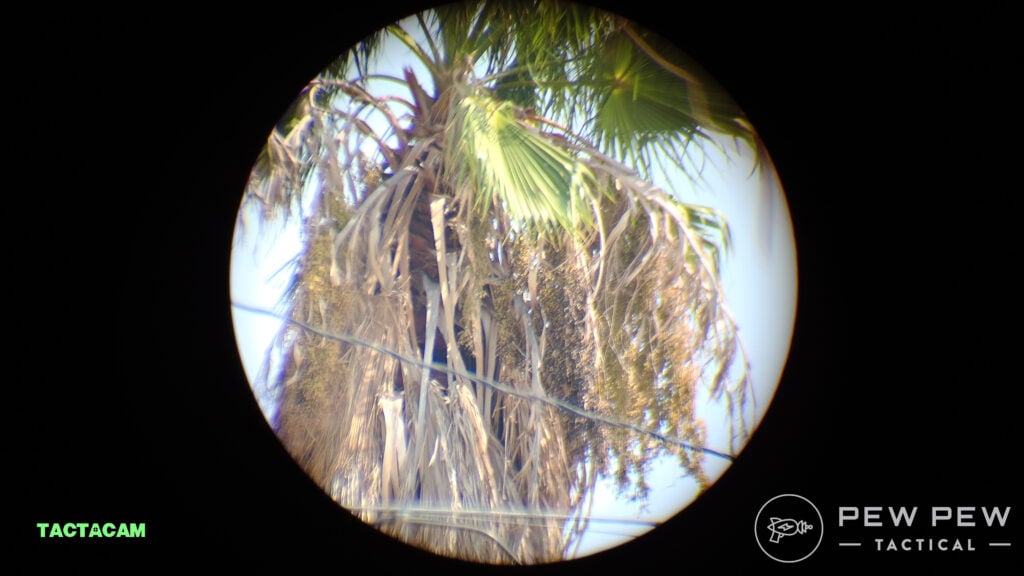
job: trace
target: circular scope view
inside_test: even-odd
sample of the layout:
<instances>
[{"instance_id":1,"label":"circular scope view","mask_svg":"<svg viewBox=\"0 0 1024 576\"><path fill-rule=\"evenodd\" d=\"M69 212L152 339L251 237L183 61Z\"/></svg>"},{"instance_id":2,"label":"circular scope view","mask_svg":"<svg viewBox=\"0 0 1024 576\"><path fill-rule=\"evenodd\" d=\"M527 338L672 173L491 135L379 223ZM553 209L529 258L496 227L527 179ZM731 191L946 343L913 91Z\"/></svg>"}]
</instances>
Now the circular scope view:
<instances>
[{"instance_id":1,"label":"circular scope view","mask_svg":"<svg viewBox=\"0 0 1024 576\"><path fill-rule=\"evenodd\" d=\"M255 396L275 434L300 467L340 506L386 535L439 555L488 564L538 564L582 557L636 539L681 511L724 473L746 444L771 402L788 353L796 307L796 252L786 200L766 149L742 111L700 67L659 36L617 15L574 3L481 1L448 4L407 17L365 38L312 79L270 133L241 198L232 254L231 297L237 344Z\"/></svg>"}]
</instances>

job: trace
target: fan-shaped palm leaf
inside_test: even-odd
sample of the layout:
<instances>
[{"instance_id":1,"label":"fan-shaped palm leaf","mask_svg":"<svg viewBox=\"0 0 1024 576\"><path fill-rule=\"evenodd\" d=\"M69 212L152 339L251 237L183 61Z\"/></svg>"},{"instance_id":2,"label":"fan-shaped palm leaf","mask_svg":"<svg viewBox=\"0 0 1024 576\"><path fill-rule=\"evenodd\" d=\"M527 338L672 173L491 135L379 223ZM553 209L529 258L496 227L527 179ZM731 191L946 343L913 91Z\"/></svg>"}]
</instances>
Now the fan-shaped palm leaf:
<instances>
[{"instance_id":1,"label":"fan-shaped palm leaf","mask_svg":"<svg viewBox=\"0 0 1024 576\"><path fill-rule=\"evenodd\" d=\"M560 2L472 2L448 5L396 24L357 47L313 82L270 138L250 180L247 196L269 215L278 207L299 207L306 245L288 301L288 322L276 345L284 360L274 379L280 403L275 429L297 461L339 502L393 535L442 553L488 562L530 562L560 559L587 525L581 505L599 473L618 477L623 490L645 493L644 471L651 456L670 453L702 483L704 456L724 456L704 447L704 431L695 414L696 391L702 384L727 397L741 426L748 387L741 345L717 279L731 239L724 217L710 209L687 204L653 179L652 166L664 165L692 175L701 146L715 144L710 132L746 139L754 137L736 107L720 103L711 82L656 38L605 12ZM402 70L376 75L372 56L384 47L403 47L410 63Z\"/></svg>"}]
</instances>

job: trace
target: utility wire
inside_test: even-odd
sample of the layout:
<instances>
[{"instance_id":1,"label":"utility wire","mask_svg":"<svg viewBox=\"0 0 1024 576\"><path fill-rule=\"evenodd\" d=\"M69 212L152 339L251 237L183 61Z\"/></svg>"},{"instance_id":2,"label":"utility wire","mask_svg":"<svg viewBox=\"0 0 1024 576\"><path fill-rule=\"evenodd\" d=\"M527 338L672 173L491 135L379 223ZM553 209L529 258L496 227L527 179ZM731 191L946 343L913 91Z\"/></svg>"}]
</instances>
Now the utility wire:
<instances>
[{"instance_id":1,"label":"utility wire","mask_svg":"<svg viewBox=\"0 0 1024 576\"><path fill-rule=\"evenodd\" d=\"M440 371L452 376L459 376L484 385L507 395L543 403L574 415L611 426L627 429L656 439L664 443L688 450L703 453L733 462L736 458L729 454L705 447L692 444L631 423L589 411L559 399L533 394L529 392L517 390L497 381L454 369L445 364L433 363L425 363L419 359L405 356L385 347L352 336L333 334L317 328L299 320L288 318L276 312L232 301L233 308L272 317L293 325L320 336L342 342L367 348L392 357L404 363L414 365L423 369Z\"/></svg>"}]
</instances>

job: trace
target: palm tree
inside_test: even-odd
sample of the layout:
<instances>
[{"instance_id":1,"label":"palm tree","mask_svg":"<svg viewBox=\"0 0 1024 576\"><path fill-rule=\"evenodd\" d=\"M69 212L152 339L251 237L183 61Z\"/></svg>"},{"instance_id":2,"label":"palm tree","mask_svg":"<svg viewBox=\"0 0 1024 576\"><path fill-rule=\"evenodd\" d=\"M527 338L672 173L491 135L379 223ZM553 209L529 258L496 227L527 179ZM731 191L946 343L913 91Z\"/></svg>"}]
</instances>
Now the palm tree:
<instances>
[{"instance_id":1,"label":"palm tree","mask_svg":"<svg viewBox=\"0 0 1024 576\"><path fill-rule=\"evenodd\" d=\"M748 432L744 416L750 385L743 352L719 285L720 262L729 247L729 227L717 211L680 201L671 184L680 176L699 180L704 150L733 138L761 151L755 134L739 110L700 69L660 38L612 14L570 3L481 1L446 5L403 20L365 39L310 83L273 132L252 173L240 215L240 229L283 215L300 222L304 249L293 265L293 280L280 310L285 322L259 381L277 408L271 425L296 461L340 504L386 533L440 554L489 563L546 563L566 557L587 525L586 499L598 476L614 476L623 492L644 497L646 467L653 457L671 453L696 480L705 484L704 458L728 456L704 448L704 427L694 414L697 389L707 385L730 405L737 443ZM401 70L382 65L381 54L406 56Z\"/></svg>"}]
</instances>

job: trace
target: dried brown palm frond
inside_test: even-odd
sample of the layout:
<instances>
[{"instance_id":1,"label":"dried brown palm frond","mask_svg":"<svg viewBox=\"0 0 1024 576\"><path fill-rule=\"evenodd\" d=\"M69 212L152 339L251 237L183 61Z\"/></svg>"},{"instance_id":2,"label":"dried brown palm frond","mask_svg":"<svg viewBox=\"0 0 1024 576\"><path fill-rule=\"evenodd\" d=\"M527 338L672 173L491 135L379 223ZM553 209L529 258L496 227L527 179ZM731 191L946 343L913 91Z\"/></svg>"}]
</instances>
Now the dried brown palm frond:
<instances>
[{"instance_id":1,"label":"dried brown palm frond","mask_svg":"<svg viewBox=\"0 0 1024 576\"><path fill-rule=\"evenodd\" d=\"M540 442L556 447L565 433L545 428L541 420L552 410L520 400L504 405L477 383L460 375L468 372L460 353L448 357L454 376L422 368L433 361L431 336L455 344L474 331L481 351L491 336L493 321L467 330L461 300L472 283L459 277L453 264L456 256L445 249L445 201L420 183L430 180L422 171L405 170L370 193L342 230L311 229L309 246L302 263L303 274L292 295L291 317L305 325L378 345L393 355L334 340L292 324L281 339L289 342L287 359L279 377L283 390L276 428L284 444L311 476L343 505L354 511L417 504L450 507L453 517L401 522L381 512L367 512L361 517L397 537L440 553L483 561L531 562L559 557L564 546L560 520L504 520L498 524L477 518L467 523L458 518L458 510L515 508L525 502L535 510L568 509L565 474L551 465L552 448L546 446L542 464ZM433 197L435 279L415 256L410 221L422 200ZM412 310L417 298L428 299L426 325L418 330ZM506 420L509 435L520 439L502 443L494 426L495 413ZM490 365L493 377L497 360L493 353L471 356L479 367ZM531 463L526 471L507 464L510 455ZM477 303L473 317L486 323L491 314ZM420 360L405 363L395 356ZM388 445L401 438L405 446ZM564 453L556 459L568 466Z\"/></svg>"},{"instance_id":2,"label":"dried brown palm frond","mask_svg":"<svg viewBox=\"0 0 1024 576\"><path fill-rule=\"evenodd\" d=\"M588 523L583 504L599 475L617 477L622 490L643 497L645 469L653 457L670 453L702 484L706 454L729 457L704 447L705 431L694 410L701 385L729 401L740 438L748 392L743 353L717 277L730 240L724 219L711 210L683 203L644 179L662 149L684 157L691 142L704 136L699 116L731 117L731 107L709 107L700 76L674 73L664 62L642 60L655 46L636 31L585 11L572 14L599 25L566 30L551 3L537 9L550 19L552 38L568 32L580 45L542 57L550 39L519 35L517 48L531 64L492 87L475 81L471 56L487 53L496 68L515 62L513 47L490 46L501 34L484 35L473 20L491 13L508 26L509 6L498 2L484 11L444 12L451 27L432 38L429 18L414 20L430 42L420 47L400 25L388 31L423 61L434 83L430 91L409 67L388 79L407 87L408 97L373 94L366 83L328 75L312 82L289 121L275 131L251 178L248 198L262 207L296 208L302 216L304 242L277 347L284 359L270 386L279 390L275 430L302 468L340 504L392 536L443 555L490 563L545 563L565 557ZM578 116L595 113L556 87L589 70L598 79L580 90L581 99L608 104L585 122ZM532 99L551 97L550 118L505 93L524 97L523 87ZM582 46L607 33L608 42L585 67ZM568 69L543 82L530 74L546 72L571 53ZM673 108L662 96L675 93L683 81L691 100ZM572 122L600 129L593 144ZM641 167L632 170L609 155L619 151ZM439 56L447 50L465 50L460 59Z\"/></svg>"},{"instance_id":3,"label":"dried brown palm frond","mask_svg":"<svg viewBox=\"0 0 1024 576\"><path fill-rule=\"evenodd\" d=\"M589 233L517 233L509 215L483 220L438 181L443 156L428 146L415 149L417 159L371 190L357 207L337 216L344 228L311 227L300 280L292 296L292 324L281 339L288 342L288 358L279 377L283 390L277 428L284 444L313 478L344 506L391 535L437 553L486 562L544 562L562 557L586 522L579 505L597 473L611 473L626 483L656 454L674 450L685 468L702 482L701 452L661 444L659 435L696 447L703 446L703 432L694 414L695 391L734 336L724 318L707 240L690 233L689 210L656 190L640 188L615 167L593 162L623 193L598 195ZM537 399L550 399L657 433L639 438L628 428L571 413ZM460 510L523 510L529 515L495 518L461 515ZM411 516L400 511L421 505L450 510L450 515ZM327 338L300 325L346 336L347 341ZM493 379L517 395L481 383ZM373 342L375 350L351 342Z\"/></svg>"}]
</instances>

